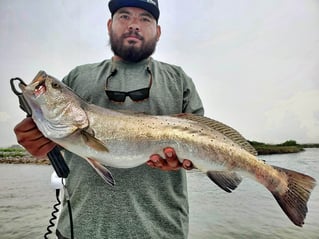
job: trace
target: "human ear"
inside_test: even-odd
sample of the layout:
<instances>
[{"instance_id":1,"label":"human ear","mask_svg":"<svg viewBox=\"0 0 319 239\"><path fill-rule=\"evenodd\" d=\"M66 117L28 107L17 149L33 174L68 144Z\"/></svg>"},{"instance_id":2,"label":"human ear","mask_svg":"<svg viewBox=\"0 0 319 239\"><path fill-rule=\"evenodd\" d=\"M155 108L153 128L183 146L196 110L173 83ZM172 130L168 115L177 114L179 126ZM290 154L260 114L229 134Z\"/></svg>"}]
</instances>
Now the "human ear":
<instances>
[{"instance_id":1,"label":"human ear","mask_svg":"<svg viewBox=\"0 0 319 239\"><path fill-rule=\"evenodd\" d=\"M157 41L159 41L161 34L161 29L160 25L157 25Z\"/></svg>"},{"instance_id":2,"label":"human ear","mask_svg":"<svg viewBox=\"0 0 319 239\"><path fill-rule=\"evenodd\" d=\"M112 19L109 19L107 22L107 26L108 32L110 32L112 27Z\"/></svg>"}]
</instances>

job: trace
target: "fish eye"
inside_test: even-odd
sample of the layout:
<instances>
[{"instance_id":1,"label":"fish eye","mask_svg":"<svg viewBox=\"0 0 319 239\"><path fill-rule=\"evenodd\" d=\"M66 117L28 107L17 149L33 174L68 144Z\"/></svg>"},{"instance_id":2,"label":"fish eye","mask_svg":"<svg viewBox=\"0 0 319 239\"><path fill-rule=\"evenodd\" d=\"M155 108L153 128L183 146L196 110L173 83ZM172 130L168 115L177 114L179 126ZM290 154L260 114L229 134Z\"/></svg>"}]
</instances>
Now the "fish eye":
<instances>
[{"instance_id":1,"label":"fish eye","mask_svg":"<svg viewBox=\"0 0 319 239\"><path fill-rule=\"evenodd\" d=\"M53 81L51 85L52 87L52 88L56 89L60 88L60 85L58 83L54 82Z\"/></svg>"}]
</instances>

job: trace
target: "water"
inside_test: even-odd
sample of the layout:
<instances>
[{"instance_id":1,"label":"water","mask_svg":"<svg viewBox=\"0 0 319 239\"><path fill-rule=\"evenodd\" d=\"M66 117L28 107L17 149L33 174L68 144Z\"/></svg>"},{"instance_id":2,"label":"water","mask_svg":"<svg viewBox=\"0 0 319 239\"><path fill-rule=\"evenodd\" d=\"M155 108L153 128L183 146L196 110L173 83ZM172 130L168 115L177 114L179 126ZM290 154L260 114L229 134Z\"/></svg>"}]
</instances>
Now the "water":
<instances>
[{"instance_id":1,"label":"water","mask_svg":"<svg viewBox=\"0 0 319 239\"><path fill-rule=\"evenodd\" d=\"M308 213L303 228L295 227L283 212L271 194L261 185L249 179L244 179L237 189L230 194L223 191L213 184L203 174L195 173L188 173L189 178L188 183L189 187L190 209L190 239L208 239L212 238L223 239L256 239L298 239L302 238L309 239L319 239L319 184L314 190L311 195L308 205ZM319 149L308 149L304 152L295 154L287 154L267 156L259 156L268 163L306 173L319 180Z\"/></svg>"},{"instance_id":2,"label":"water","mask_svg":"<svg viewBox=\"0 0 319 239\"><path fill-rule=\"evenodd\" d=\"M50 186L50 176L52 172L51 166L28 165L22 165L0 164L0 239L31 239L42 238L48 225L48 221L51 213L51 209L55 201L55 191Z\"/></svg>"},{"instance_id":3,"label":"water","mask_svg":"<svg viewBox=\"0 0 319 239\"><path fill-rule=\"evenodd\" d=\"M205 175L191 170L188 175L190 206L190 239L209 239L213 238L220 239L267 239L271 238L280 239L319 239L319 185L315 188L308 204L309 211L303 228L295 227L282 211L268 191L259 184L246 178L233 193L229 194L216 187ZM55 199L55 192L50 186L50 176L53 169L49 166L27 165L10 165L0 164L0 239L29 239L43 238ZM314 177L319 181L319 149L308 149L304 152L296 154L287 154L261 157L269 163L304 172Z\"/></svg>"}]
</instances>

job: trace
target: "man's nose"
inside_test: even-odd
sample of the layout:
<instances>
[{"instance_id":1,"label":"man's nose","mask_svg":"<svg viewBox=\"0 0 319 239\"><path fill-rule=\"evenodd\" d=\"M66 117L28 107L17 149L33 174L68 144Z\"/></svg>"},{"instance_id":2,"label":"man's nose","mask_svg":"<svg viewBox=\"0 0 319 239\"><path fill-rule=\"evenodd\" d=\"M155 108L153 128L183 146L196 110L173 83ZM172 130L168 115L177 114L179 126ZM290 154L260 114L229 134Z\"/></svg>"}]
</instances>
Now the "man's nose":
<instances>
[{"instance_id":1,"label":"man's nose","mask_svg":"<svg viewBox=\"0 0 319 239\"><path fill-rule=\"evenodd\" d=\"M131 25L130 27L129 25L129 30L135 31L133 30L138 31L139 31L139 26L137 25Z\"/></svg>"},{"instance_id":2,"label":"man's nose","mask_svg":"<svg viewBox=\"0 0 319 239\"><path fill-rule=\"evenodd\" d=\"M139 19L135 17L134 16L128 26L129 30L133 30L138 31L140 30Z\"/></svg>"}]
</instances>

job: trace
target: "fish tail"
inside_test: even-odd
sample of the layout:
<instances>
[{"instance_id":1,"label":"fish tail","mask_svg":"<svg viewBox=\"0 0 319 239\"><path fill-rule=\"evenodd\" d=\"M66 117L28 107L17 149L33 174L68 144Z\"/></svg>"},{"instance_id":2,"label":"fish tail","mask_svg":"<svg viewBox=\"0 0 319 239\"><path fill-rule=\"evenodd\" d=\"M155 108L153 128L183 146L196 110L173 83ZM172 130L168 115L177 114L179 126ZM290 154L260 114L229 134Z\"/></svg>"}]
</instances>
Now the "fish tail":
<instances>
[{"instance_id":1,"label":"fish tail","mask_svg":"<svg viewBox=\"0 0 319 239\"><path fill-rule=\"evenodd\" d=\"M307 205L311 192L316 184L316 180L309 176L295 171L282 168L276 166L272 166L281 173L284 173L287 177L288 189L283 193L278 190L270 189L270 190L282 209L293 223L298 226L302 227L304 223L304 220L308 211Z\"/></svg>"}]
</instances>

